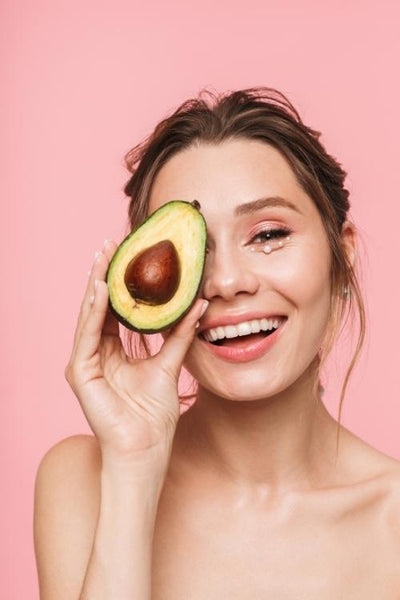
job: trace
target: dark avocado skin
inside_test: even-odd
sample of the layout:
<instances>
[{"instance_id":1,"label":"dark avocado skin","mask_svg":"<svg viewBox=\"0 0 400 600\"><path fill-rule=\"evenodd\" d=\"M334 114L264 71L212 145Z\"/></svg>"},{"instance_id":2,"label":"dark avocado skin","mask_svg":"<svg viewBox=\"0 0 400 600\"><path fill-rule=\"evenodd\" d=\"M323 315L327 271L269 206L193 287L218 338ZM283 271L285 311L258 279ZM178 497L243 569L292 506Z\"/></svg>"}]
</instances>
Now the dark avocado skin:
<instances>
[{"instance_id":1,"label":"dark avocado skin","mask_svg":"<svg viewBox=\"0 0 400 600\"><path fill-rule=\"evenodd\" d=\"M206 252L204 249L204 255L202 263L201 274L195 294L192 301L184 311L178 318L162 327L142 329L137 328L123 318L114 308L110 300L108 301L109 310L123 326L132 331L145 334L155 334L171 328L183 319L183 318L189 311L199 296L199 291L202 284L205 266L205 256ZM157 212L163 207L162 207L150 215L133 231L128 234L121 243L122 244L150 219L152 219ZM199 201L195 200L187 204L192 204L196 209L200 211L200 206ZM114 258L114 256L110 262L107 270L105 279L108 283L108 274ZM181 203L185 201L176 200L171 202L171 204L175 202Z\"/></svg>"}]
</instances>

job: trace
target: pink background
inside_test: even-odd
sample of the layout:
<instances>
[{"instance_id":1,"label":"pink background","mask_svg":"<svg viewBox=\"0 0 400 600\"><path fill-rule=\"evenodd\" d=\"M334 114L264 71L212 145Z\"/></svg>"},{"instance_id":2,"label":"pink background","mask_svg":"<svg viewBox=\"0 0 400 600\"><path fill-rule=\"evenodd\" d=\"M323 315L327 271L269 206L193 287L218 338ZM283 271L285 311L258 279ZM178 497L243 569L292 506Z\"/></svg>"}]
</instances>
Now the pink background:
<instances>
[{"instance_id":1,"label":"pink background","mask_svg":"<svg viewBox=\"0 0 400 600\"><path fill-rule=\"evenodd\" d=\"M2 324L2 407L1 458L4 467L1 515L2 522L1 597L28 600L38 597L32 538L33 481L39 461L48 448L63 437L89 431L78 404L64 379L64 368L68 360L77 313L94 252L108 236L120 241L125 231L127 202L121 190L128 176L123 166L123 154L152 130L156 123L185 99L207 85L219 91L266 84L281 89L293 101L308 124L323 131L323 141L349 172L348 183L352 196L351 214L361 231L369 331L363 355L350 384L344 405L343 424L374 446L400 460L400 354L397 336L400 332L399 219L400 168L398 151L400 91L398 75L399 47L397 1L341 1L333 2L248 0L245 4L228 1L164 2L48 0L3 0L0 19L3 39L1 196ZM335 414L343 366L340 361L331 365L326 397L327 407Z\"/></svg>"}]
</instances>

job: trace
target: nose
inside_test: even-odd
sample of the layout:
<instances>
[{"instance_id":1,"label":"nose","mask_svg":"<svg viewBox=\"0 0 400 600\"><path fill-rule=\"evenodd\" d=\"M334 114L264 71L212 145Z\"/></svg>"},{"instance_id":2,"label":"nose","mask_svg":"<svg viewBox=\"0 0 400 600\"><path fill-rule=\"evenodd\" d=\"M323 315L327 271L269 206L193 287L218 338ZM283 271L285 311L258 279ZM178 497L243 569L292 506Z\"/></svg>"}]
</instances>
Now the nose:
<instances>
[{"instance_id":1,"label":"nose","mask_svg":"<svg viewBox=\"0 0 400 600\"><path fill-rule=\"evenodd\" d=\"M208 300L212 300L218 298L228 301L233 301L240 294L252 294L256 293L259 287L259 281L257 276L249 266L248 262L241 251L231 251L226 248L211 252L207 255L203 281L203 297Z\"/></svg>"}]
</instances>

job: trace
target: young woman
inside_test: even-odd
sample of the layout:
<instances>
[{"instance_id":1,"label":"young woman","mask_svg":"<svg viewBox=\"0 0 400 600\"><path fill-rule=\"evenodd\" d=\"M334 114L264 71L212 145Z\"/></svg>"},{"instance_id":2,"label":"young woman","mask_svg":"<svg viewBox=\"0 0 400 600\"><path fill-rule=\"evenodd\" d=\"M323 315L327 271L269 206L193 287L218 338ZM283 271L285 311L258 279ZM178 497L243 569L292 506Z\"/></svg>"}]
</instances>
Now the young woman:
<instances>
[{"instance_id":1,"label":"young woman","mask_svg":"<svg viewBox=\"0 0 400 600\"><path fill-rule=\"evenodd\" d=\"M155 356L128 356L120 340L118 323L108 310L108 292L104 277L117 243L107 240L95 259L83 299L66 376L83 409L95 436L75 436L59 442L43 458L37 475L35 505L35 544L42 600L295 600L400 599L400 463L363 442L331 416L322 402L321 367L342 325L359 321L358 345L345 377L340 402L364 337L364 309L357 277L357 237L355 225L348 218L349 204L343 168L320 144L319 133L306 126L290 102L279 92L266 88L252 88L219 96L207 95L186 102L156 127L152 135L126 155L132 176L124 191L131 197L129 216L132 229L169 200L198 200L208 228L207 258L199 298L178 325L163 334L163 346ZM198 384L194 404L183 412L176 383L183 364Z\"/></svg>"}]
</instances>

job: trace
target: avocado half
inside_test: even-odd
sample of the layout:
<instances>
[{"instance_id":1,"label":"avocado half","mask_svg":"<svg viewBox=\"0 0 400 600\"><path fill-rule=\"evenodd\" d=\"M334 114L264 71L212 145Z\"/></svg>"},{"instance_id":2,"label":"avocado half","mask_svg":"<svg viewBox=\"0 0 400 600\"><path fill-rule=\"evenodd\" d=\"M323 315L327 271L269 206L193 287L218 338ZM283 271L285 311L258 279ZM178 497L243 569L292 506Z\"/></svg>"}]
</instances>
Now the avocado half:
<instances>
[{"instance_id":1,"label":"avocado half","mask_svg":"<svg viewBox=\"0 0 400 600\"><path fill-rule=\"evenodd\" d=\"M126 328L143 333L157 333L174 325L187 313L194 302L201 284L205 264L207 233L206 221L200 211L199 201L188 202L179 200L173 200L163 205L153 213L135 230L126 237L118 247L109 265L106 277L109 293L109 307L116 317ZM157 277L149 283L149 273Z\"/></svg>"}]
</instances>

